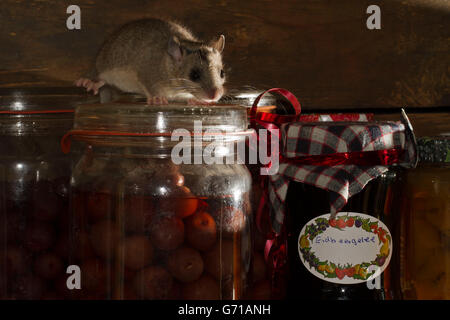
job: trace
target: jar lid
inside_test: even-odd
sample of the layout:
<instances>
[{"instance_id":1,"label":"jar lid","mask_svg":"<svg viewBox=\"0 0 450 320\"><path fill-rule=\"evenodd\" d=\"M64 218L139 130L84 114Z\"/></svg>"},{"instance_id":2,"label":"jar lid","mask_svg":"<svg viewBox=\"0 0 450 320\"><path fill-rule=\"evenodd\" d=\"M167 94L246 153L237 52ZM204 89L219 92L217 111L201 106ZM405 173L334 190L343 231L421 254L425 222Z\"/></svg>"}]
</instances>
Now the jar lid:
<instances>
[{"instance_id":1,"label":"jar lid","mask_svg":"<svg viewBox=\"0 0 450 320\"><path fill-rule=\"evenodd\" d=\"M431 137L423 137L418 139L417 143L419 159L420 162L435 163L450 163L450 136L446 135Z\"/></svg>"},{"instance_id":2,"label":"jar lid","mask_svg":"<svg viewBox=\"0 0 450 320\"><path fill-rule=\"evenodd\" d=\"M396 148L403 149L405 148L406 141L404 124L400 122L349 122L345 121L329 122L300 122L290 123L283 125L282 130L284 138L283 152L285 156L289 158L325 155L334 155L339 153L360 152L383 150L388 150Z\"/></svg>"},{"instance_id":3,"label":"jar lid","mask_svg":"<svg viewBox=\"0 0 450 320\"><path fill-rule=\"evenodd\" d=\"M241 105L247 107L251 107L256 99L261 93L265 91L264 89L258 89L254 87L248 86L244 86L239 88L234 88L228 89L226 93L219 101L220 104L224 104ZM260 100L259 105L264 106L277 106L277 97L270 93L266 93Z\"/></svg>"},{"instance_id":4,"label":"jar lid","mask_svg":"<svg viewBox=\"0 0 450 320\"><path fill-rule=\"evenodd\" d=\"M96 101L98 98L88 96L77 87L75 91L73 88L0 88L0 134L10 135L41 134L59 134L71 128L75 108L77 104Z\"/></svg>"},{"instance_id":5,"label":"jar lid","mask_svg":"<svg viewBox=\"0 0 450 320\"><path fill-rule=\"evenodd\" d=\"M245 131L248 126L246 108L236 105L183 105L175 104L154 106L140 103L112 103L108 104L88 104L78 106L75 113L74 130L135 133L140 134L169 134L178 129L184 129L194 133L200 123L202 132L206 130L211 131L215 130L229 133Z\"/></svg>"},{"instance_id":6,"label":"jar lid","mask_svg":"<svg viewBox=\"0 0 450 320\"><path fill-rule=\"evenodd\" d=\"M277 233L281 232L284 221L287 190L287 181L295 181L314 186L329 192L329 201L331 218L335 218L337 213L347 204L348 199L362 191L369 182L387 172L391 165L415 166L415 141L414 136L409 134L408 123L400 122L318 122L314 123L302 122L287 123L282 126L282 153L285 158L280 161L278 173L269 184L269 193L277 195L269 198L273 209L271 218L273 230Z\"/></svg>"},{"instance_id":7,"label":"jar lid","mask_svg":"<svg viewBox=\"0 0 450 320\"><path fill-rule=\"evenodd\" d=\"M40 88L0 88L0 113L6 115L29 115L43 113L47 114L66 113L73 112L76 106L81 103L94 103L98 101L98 97L88 96L84 91L79 88L65 87L44 87Z\"/></svg>"}]
</instances>

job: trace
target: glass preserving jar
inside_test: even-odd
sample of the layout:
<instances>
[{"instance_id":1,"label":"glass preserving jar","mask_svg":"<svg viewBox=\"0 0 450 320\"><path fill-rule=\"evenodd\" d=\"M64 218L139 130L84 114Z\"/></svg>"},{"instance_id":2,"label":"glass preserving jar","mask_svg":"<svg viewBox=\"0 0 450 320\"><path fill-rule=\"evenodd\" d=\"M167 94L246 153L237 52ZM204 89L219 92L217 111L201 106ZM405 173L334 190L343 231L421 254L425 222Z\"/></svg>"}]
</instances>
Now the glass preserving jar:
<instances>
[{"instance_id":1,"label":"glass preserving jar","mask_svg":"<svg viewBox=\"0 0 450 320\"><path fill-rule=\"evenodd\" d=\"M265 240L263 234L259 232L258 228L254 228L254 232L252 260L250 265L251 271L251 275L247 292L244 299L257 300L267 300L272 298L270 279L268 270L264 256L264 250ZM256 98L265 90L247 86L237 88L230 88L226 93L219 101L219 103L228 104L236 104L245 106L247 110L247 114L250 114L250 110ZM247 167L252 177L252 190L250 200L253 212L253 218L257 215L257 209L263 192L260 179L260 165L247 163ZM275 112L285 113L286 106L287 102L270 93L267 93L261 97L257 108L258 112L277 113Z\"/></svg>"},{"instance_id":2,"label":"glass preserving jar","mask_svg":"<svg viewBox=\"0 0 450 320\"><path fill-rule=\"evenodd\" d=\"M393 255L387 267L374 282L374 286L369 287L367 282L357 283L338 283L325 281L312 274L303 264L298 257L299 253L296 249L299 244L299 230L314 218L329 213L329 192L313 186L297 182L291 182L287 197L288 208L290 213L287 217L287 238L289 269L289 275L287 287L287 298L292 299L359 300L373 300L396 299L401 298L399 288L398 259ZM398 207L394 201L401 193L401 168L393 168L367 184L361 192L351 197L336 219L337 223L344 221L348 224L349 219L353 219L353 225L357 224L362 213L384 223L392 236L395 251L395 247L399 242L399 222ZM351 266L352 273L358 272L368 274L368 268ZM331 229L332 225L328 222L318 227ZM337 267L327 263L326 267L335 268L327 271L336 272ZM307 290L299 290L299 284L309 289ZM349 269L342 265L343 272ZM348 219L347 215L357 217Z\"/></svg>"},{"instance_id":3,"label":"glass preserving jar","mask_svg":"<svg viewBox=\"0 0 450 320\"><path fill-rule=\"evenodd\" d=\"M414 165L414 142L410 140L406 125L400 122L354 122L336 121L332 122L294 122L283 126L283 137L282 154L287 158L281 161L277 176L271 178L268 190L269 195L275 193L277 197L270 197L271 209L265 217L271 219L265 222L274 232L266 250L273 277L279 280L271 286L280 293L286 292L287 299L353 300L358 299L400 299L398 251L400 246L399 235L400 217L397 200L402 191L401 177L402 167Z\"/></svg>"},{"instance_id":4,"label":"glass preserving jar","mask_svg":"<svg viewBox=\"0 0 450 320\"><path fill-rule=\"evenodd\" d=\"M81 290L65 290L68 297L79 299L242 299L248 285L252 244L250 193L251 187L250 175L244 164L236 163L236 146L244 140L247 127L247 116L245 108L234 106L188 106L184 105L151 106L129 103L125 104L83 105L77 109L72 137L86 145L84 154L74 168L71 182L72 192L71 201L72 205L71 262L81 268ZM180 138L170 139L177 128L182 130L183 152L175 151ZM208 151L216 160L207 157ZM183 161L175 155L183 155Z\"/></svg>"},{"instance_id":5,"label":"glass preserving jar","mask_svg":"<svg viewBox=\"0 0 450 320\"><path fill-rule=\"evenodd\" d=\"M418 148L420 161L418 168L406 171L405 184L405 191L402 208L402 229L403 245L401 249L401 282L404 299L433 299L446 300L450 299L450 137L441 136L430 138L421 138L418 142Z\"/></svg>"},{"instance_id":6,"label":"glass preserving jar","mask_svg":"<svg viewBox=\"0 0 450 320\"><path fill-rule=\"evenodd\" d=\"M53 95L41 90L34 90L2 90L0 99L2 106L0 113L0 299L58 299L54 286L60 276L64 276L67 265L67 249L63 246L69 242L63 240L68 228L69 181L71 172L69 156L62 154L60 146L61 137L73 126L73 106L85 98L77 94L63 91Z\"/></svg>"}]
</instances>

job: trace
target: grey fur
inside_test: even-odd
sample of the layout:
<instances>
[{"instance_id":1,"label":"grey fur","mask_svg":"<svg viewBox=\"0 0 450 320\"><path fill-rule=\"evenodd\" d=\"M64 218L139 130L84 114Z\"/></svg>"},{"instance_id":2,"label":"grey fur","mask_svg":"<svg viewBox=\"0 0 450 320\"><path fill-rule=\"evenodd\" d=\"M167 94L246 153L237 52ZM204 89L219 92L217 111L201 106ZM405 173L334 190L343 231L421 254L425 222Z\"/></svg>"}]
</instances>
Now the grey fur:
<instances>
[{"instance_id":1,"label":"grey fur","mask_svg":"<svg viewBox=\"0 0 450 320\"><path fill-rule=\"evenodd\" d=\"M157 19L147 19L130 23L124 26L104 43L96 59L96 68L98 79L125 92L139 93L145 95L148 99L155 96L173 99L195 98L205 100L218 100L224 93L223 85L226 77L221 77L221 72L223 68L221 51L223 50L225 37L221 36L217 39L207 43L199 40L187 29L176 23ZM192 82L189 77L194 69L199 69L200 79ZM217 96L211 99L215 89Z\"/></svg>"}]
</instances>

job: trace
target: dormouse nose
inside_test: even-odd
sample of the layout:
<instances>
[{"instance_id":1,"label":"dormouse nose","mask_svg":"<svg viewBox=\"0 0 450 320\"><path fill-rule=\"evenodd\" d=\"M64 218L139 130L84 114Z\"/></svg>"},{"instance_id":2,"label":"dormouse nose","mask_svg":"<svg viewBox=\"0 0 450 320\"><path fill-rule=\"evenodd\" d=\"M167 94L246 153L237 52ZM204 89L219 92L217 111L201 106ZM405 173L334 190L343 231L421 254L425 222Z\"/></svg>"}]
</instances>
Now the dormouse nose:
<instances>
[{"instance_id":1,"label":"dormouse nose","mask_svg":"<svg viewBox=\"0 0 450 320\"><path fill-rule=\"evenodd\" d=\"M208 90L207 94L209 99L214 100L219 100L222 95L222 90L219 88L211 88L213 89Z\"/></svg>"}]
</instances>

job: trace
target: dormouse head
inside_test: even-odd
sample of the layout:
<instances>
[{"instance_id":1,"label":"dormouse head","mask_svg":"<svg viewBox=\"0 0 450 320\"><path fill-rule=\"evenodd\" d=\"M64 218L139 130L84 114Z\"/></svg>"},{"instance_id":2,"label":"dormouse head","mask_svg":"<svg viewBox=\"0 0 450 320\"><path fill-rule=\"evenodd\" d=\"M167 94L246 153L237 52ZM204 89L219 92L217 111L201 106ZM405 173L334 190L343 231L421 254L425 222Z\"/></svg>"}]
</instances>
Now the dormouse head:
<instances>
[{"instance_id":1,"label":"dormouse head","mask_svg":"<svg viewBox=\"0 0 450 320\"><path fill-rule=\"evenodd\" d=\"M210 102L216 101L220 99L224 93L225 74L222 61L222 54L225 43L225 37L221 34L218 38L206 43L197 42L184 40L180 42L175 36L169 40L168 53L173 60L179 77L187 80L190 84L187 89L194 96L198 99Z\"/></svg>"}]
</instances>

